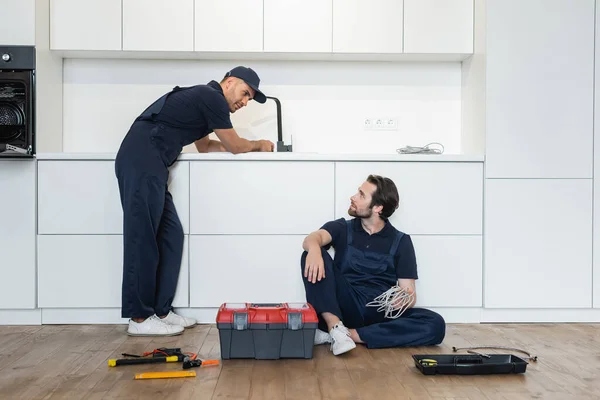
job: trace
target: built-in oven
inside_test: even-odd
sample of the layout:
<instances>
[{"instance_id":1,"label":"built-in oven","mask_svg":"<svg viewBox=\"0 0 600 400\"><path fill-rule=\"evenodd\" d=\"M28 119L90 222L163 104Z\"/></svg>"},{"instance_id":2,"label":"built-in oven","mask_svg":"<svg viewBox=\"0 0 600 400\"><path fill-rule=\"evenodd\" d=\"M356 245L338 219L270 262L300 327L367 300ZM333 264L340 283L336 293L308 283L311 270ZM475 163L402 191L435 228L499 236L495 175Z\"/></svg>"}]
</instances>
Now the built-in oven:
<instances>
[{"instance_id":1,"label":"built-in oven","mask_svg":"<svg viewBox=\"0 0 600 400\"><path fill-rule=\"evenodd\" d=\"M0 45L0 158L15 157L33 157L35 153L35 70L36 62L34 46L10 46Z\"/></svg>"}]
</instances>

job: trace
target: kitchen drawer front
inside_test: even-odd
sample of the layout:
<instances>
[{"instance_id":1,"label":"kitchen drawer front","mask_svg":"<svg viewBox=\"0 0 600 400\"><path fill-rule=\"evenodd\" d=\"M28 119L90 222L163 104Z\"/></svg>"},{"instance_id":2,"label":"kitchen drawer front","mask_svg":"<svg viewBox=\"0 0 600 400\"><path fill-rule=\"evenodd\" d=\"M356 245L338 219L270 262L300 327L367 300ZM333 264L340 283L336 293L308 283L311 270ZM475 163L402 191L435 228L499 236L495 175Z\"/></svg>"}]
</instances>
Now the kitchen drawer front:
<instances>
[{"instance_id":1,"label":"kitchen drawer front","mask_svg":"<svg viewBox=\"0 0 600 400\"><path fill-rule=\"evenodd\" d=\"M482 246L482 235L474 235L454 236L448 235L411 235L415 249L419 279L416 281L417 295L417 302L416 307L482 307L482 265L483 261Z\"/></svg>"},{"instance_id":2,"label":"kitchen drawer front","mask_svg":"<svg viewBox=\"0 0 600 400\"><path fill-rule=\"evenodd\" d=\"M334 190L334 162L321 162L223 161L192 161L190 168L190 226L192 234L307 234L317 229L325 222L333 218Z\"/></svg>"},{"instance_id":3,"label":"kitchen drawer front","mask_svg":"<svg viewBox=\"0 0 600 400\"><path fill-rule=\"evenodd\" d=\"M121 294L123 270L123 237L119 235L39 235L38 240L38 300L40 308L102 308L121 307ZM183 257L179 276L178 285L173 304L174 307L188 307L188 236L184 242Z\"/></svg>"},{"instance_id":4,"label":"kitchen drawer front","mask_svg":"<svg viewBox=\"0 0 600 400\"><path fill-rule=\"evenodd\" d=\"M114 161L38 161L38 234L123 234L123 218L118 185L114 170ZM169 188L173 196L174 202L185 233L189 232L189 162L178 162L171 168Z\"/></svg>"},{"instance_id":5,"label":"kitchen drawer front","mask_svg":"<svg viewBox=\"0 0 600 400\"><path fill-rule=\"evenodd\" d=\"M305 301L305 295L301 272L300 262L303 251L302 246L305 235L190 235L190 307L217 307L226 302L294 302Z\"/></svg>"},{"instance_id":6,"label":"kitchen drawer front","mask_svg":"<svg viewBox=\"0 0 600 400\"><path fill-rule=\"evenodd\" d=\"M347 211L350 204L350 197L356 193L358 188L367 178L368 174L376 174L391 178L397 186L400 198L400 206L389 220L396 228L410 234L462 234L477 235L482 234L483 190L483 163L421 162L338 162L336 166L336 195L335 208L336 218L344 217L349 218Z\"/></svg>"}]
</instances>

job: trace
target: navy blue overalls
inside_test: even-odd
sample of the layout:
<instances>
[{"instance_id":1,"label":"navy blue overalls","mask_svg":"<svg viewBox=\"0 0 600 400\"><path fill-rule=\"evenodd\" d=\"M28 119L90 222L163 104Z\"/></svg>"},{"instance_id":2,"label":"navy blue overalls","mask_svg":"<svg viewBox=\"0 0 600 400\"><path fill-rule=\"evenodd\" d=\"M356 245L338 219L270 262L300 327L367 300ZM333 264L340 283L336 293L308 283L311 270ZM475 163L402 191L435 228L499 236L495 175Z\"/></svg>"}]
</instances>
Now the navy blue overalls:
<instances>
[{"instance_id":1,"label":"navy blue overalls","mask_svg":"<svg viewBox=\"0 0 600 400\"><path fill-rule=\"evenodd\" d=\"M378 312L376 307L367 307L366 304L396 284L394 256L404 233L396 230L396 236L388 253L379 253L361 250L353 246L352 222L347 220L347 248L341 264L336 265L327 251L322 249L326 278L313 283L303 276L307 253L303 253L301 261L303 277L307 301L314 307L319 317L319 328L327 332L327 326L321 316L322 312L329 312L341 319L346 327L355 329L368 348L376 348L432 345L441 343L445 335L445 323L440 315L429 310L416 308L407 309L400 318L390 319L384 318L384 312Z\"/></svg>"},{"instance_id":2,"label":"navy blue overalls","mask_svg":"<svg viewBox=\"0 0 600 400\"><path fill-rule=\"evenodd\" d=\"M184 233L171 196L168 190L169 167L175 162L183 147L209 134L201 112L180 123L169 123L168 118L161 118L161 112L168 98L175 93L190 90L177 102L177 107L181 107L180 103L200 94L194 94L195 86L187 88L176 87L152 104L135 120L123 141L116 157L115 170L118 181L124 220L123 230L124 258L122 289L122 318L143 318L156 314L160 316L168 314L176 291L184 243Z\"/></svg>"}]
</instances>

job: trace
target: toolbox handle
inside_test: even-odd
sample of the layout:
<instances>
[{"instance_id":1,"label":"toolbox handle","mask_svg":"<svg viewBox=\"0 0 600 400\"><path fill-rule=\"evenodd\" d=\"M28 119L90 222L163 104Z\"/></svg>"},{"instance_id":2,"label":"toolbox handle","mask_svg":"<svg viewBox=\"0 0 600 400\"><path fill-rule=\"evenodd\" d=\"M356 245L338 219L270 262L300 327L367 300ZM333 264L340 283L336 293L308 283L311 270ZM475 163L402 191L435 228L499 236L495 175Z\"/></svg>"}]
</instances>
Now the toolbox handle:
<instances>
[{"instance_id":1,"label":"toolbox handle","mask_svg":"<svg viewBox=\"0 0 600 400\"><path fill-rule=\"evenodd\" d=\"M463 355L461 356L455 356L454 359L454 365L457 366L464 366L476 364L482 364L483 360L482 356L478 355Z\"/></svg>"},{"instance_id":2,"label":"toolbox handle","mask_svg":"<svg viewBox=\"0 0 600 400\"><path fill-rule=\"evenodd\" d=\"M254 309L255 308L283 308L283 304L281 303L252 303L250 306L250 308Z\"/></svg>"}]
</instances>

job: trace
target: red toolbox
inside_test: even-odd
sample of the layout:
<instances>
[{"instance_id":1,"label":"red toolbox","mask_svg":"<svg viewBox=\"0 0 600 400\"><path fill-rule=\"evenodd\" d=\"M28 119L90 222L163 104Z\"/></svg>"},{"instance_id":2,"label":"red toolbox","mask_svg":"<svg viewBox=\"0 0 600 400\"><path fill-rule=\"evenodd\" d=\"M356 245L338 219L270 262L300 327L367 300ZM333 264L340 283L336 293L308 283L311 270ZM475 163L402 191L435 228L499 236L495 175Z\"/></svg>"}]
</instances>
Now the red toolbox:
<instances>
[{"instance_id":1,"label":"red toolbox","mask_svg":"<svg viewBox=\"0 0 600 400\"><path fill-rule=\"evenodd\" d=\"M263 359L296 358L312 359L315 331L318 325L318 319L314 309L309 303L224 303L219 309L216 320L219 331L221 354L222 359L246 358Z\"/></svg>"}]
</instances>

